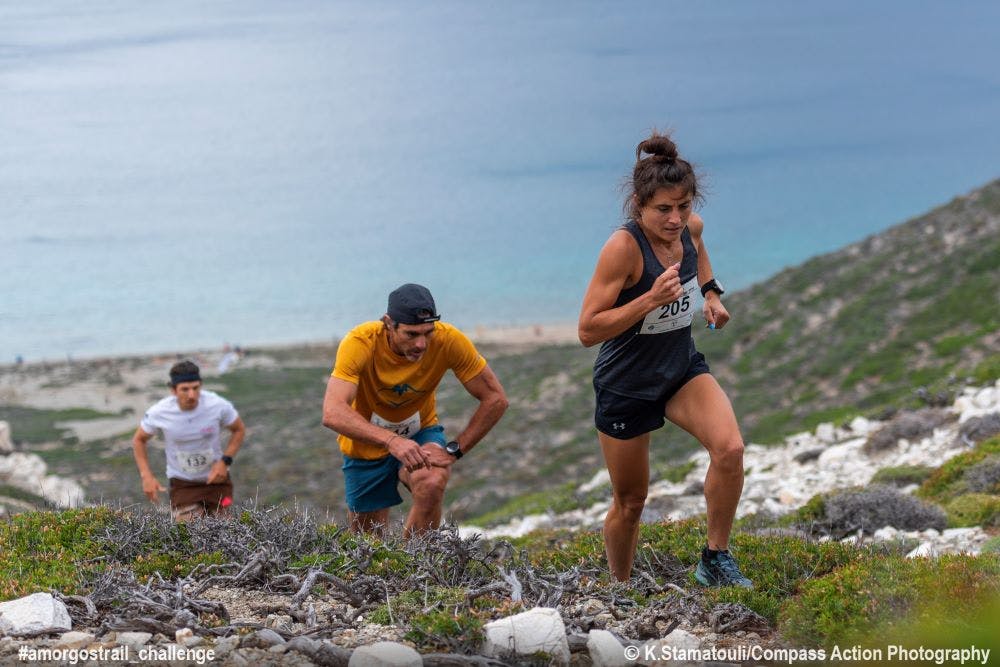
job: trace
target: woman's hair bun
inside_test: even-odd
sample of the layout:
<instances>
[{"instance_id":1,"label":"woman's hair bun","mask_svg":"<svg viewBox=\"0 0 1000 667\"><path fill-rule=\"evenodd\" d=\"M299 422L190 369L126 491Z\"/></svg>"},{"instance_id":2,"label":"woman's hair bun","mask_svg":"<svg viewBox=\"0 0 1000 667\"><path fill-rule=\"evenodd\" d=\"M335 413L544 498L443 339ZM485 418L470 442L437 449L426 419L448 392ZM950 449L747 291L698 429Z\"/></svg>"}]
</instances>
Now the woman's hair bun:
<instances>
[{"instance_id":1,"label":"woman's hair bun","mask_svg":"<svg viewBox=\"0 0 1000 667\"><path fill-rule=\"evenodd\" d=\"M660 134L654 131L650 137L644 140L637 146L636 155L637 161L640 160L643 153L654 156L672 159L678 158L678 151L675 143L666 135Z\"/></svg>"}]
</instances>

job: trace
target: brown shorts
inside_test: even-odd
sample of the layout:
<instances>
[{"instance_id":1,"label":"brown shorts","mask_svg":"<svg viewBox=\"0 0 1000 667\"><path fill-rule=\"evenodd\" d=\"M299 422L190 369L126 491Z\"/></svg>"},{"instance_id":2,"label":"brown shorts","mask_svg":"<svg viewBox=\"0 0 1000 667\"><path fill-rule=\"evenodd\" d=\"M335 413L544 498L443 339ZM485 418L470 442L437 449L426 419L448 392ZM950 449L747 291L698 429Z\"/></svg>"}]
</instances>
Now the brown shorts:
<instances>
[{"instance_id":1,"label":"brown shorts","mask_svg":"<svg viewBox=\"0 0 1000 667\"><path fill-rule=\"evenodd\" d=\"M211 514L225 514L232 501L233 493L233 486L231 478L221 483L211 484L196 482L174 478L169 479L169 490L172 518L176 521L185 521Z\"/></svg>"}]
</instances>

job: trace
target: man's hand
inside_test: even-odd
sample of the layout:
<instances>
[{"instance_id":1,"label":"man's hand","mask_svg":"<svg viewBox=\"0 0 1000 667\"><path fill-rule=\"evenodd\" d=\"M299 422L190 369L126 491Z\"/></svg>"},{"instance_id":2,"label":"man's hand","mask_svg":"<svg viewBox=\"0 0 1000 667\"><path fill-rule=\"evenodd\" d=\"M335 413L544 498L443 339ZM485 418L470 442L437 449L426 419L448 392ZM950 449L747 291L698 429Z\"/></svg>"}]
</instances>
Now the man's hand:
<instances>
[{"instance_id":1,"label":"man's hand","mask_svg":"<svg viewBox=\"0 0 1000 667\"><path fill-rule=\"evenodd\" d=\"M428 456L430 462L430 466L442 468L449 468L455 463L457 459L440 446L436 444L432 444L423 448Z\"/></svg>"},{"instance_id":2,"label":"man's hand","mask_svg":"<svg viewBox=\"0 0 1000 667\"><path fill-rule=\"evenodd\" d=\"M167 489L161 485L155 477L151 475L142 477L142 483L143 493L154 503L158 503L158 492L165 492Z\"/></svg>"},{"instance_id":3,"label":"man's hand","mask_svg":"<svg viewBox=\"0 0 1000 667\"><path fill-rule=\"evenodd\" d=\"M391 438L386 444L389 453L402 463L406 470L411 472L414 470L430 466L430 460L427 454L421 446L416 442L398 435Z\"/></svg>"},{"instance_id":4,"label":"man's hand","mask_svg":"<svg viewBox=\"0 0 1000 667\"><path fill-rule=\"evenodd\" d=\"M208 484L216 484L225 482L228 477L228 466L221 460L216 460L212 466L207 481Z\"/></svg>"},{"instance_id":5,"label":"man's hand","mask_svg":"<svg viewBox=\"0 0 1000 667\"><path fill-rule=\"evenodd\" d=\"M720 329L724 327L730 319L730 315L717 294L710 291L705 300L703 307L703 313L706 321L709 328Z\"/></svg>"}]
</instances>

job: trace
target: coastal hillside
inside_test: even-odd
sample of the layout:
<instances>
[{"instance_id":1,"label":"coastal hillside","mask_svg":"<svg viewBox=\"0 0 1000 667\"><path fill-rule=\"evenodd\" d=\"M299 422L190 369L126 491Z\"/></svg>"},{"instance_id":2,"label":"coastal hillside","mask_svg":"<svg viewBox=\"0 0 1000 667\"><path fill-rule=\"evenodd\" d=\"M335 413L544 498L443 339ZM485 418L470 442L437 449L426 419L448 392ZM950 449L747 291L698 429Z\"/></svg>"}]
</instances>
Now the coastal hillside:
<instances>
[{"instance_id":1,"label":"coastal hillside","mask_svg":"<svg viewBox=\"0 0 1000 667\"><path fill-rule=\"evenodd\" d=\"M925 214L837 251L785 270L766 281L725 297L734 319L724 331L696 330L697 343L733 400L748 440L766 445L823 422L845 423L857 416L885 419L898 409L947 404L960 386L990 384L1000 377L1000 308L1000 179ZM506 387L512 405L498 428L454 469L447 507L452 519L468 523L517 498L508 514L571 510L582 502L574 491L603 467L592 423L591 366L596 350L570 344L483 343L480 347ZM8 421L17 446L43 457L52 473L79 480L90 500L143 503L129 438L143 409L165 393L166 370L175 357L97 360L0 368L0 420ZM267 503L292 502L342 515L343 484L335 435L320 425L320 406L337 344L273 350L255 350L222 376L214 373L219 354L195 354L206 372L207 384L234 401L249 427L249 438L233 469L238 494ZM669 427L653 434L653 479L683 478L678 462L698 446L690 437ZM439 409L446 428L453 433L471 414L473 401L450 375L440 389ZM154 447L151 457L162 473L162 453ZM718 267L722 279L739 267Z\"/></svg>"}]
</instances>

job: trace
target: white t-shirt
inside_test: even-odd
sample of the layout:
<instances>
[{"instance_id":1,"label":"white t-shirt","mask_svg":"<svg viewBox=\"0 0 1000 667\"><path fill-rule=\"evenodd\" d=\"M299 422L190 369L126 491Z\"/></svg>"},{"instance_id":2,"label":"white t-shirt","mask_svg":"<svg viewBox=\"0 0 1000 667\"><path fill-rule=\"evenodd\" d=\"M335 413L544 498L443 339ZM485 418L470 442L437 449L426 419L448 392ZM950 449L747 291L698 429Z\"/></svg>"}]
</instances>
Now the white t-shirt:
<instances>
[{"instance_id":1,"label":"white t-shirt","mask_svg":"<svg viewBox=\"0 0 1000 667\"><path fill-rule=\"evenodd\" d=\"M202 389L198 403L194 410L184 411L179 408L177 398L172 395L160 400L146 412L140 423L141 430L151 435L159 434L166 442L167 477L199 482L207 481L212 464L222 457L221 430L233 424L239 416L232 403L213 392Z\"/></svg>"}]
</instances>

